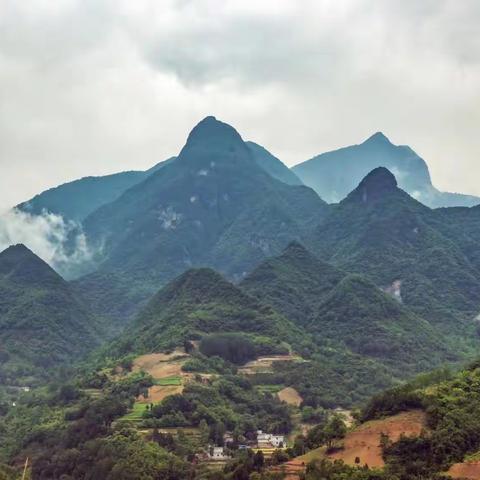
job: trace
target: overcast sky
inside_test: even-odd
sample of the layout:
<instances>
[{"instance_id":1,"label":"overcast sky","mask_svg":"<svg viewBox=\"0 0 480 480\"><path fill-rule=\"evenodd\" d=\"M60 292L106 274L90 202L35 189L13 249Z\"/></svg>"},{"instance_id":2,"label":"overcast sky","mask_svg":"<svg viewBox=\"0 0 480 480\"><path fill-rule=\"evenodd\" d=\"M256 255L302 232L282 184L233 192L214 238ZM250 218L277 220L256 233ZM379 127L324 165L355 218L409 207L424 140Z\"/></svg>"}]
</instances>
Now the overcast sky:
<instances>
[{"instance_id":1,"label":"overcast sky","mask_svg":"<svg viewBox=\"0 0 480 480\"><path fill-rule=\"evenodd\" d=\"M359 142L380 129L395 143L411 145L429 164L435 184L442 189L480 195L480 34L480 2L476 0L271 0L122 0L0 0L0 208L17 203L48 187L85 175L98 175L128 169L143 169L178 152L192 126L209 113L235 126L242 136L262 144L290 166L324 151Z\"/></svg>"}]
</instances>

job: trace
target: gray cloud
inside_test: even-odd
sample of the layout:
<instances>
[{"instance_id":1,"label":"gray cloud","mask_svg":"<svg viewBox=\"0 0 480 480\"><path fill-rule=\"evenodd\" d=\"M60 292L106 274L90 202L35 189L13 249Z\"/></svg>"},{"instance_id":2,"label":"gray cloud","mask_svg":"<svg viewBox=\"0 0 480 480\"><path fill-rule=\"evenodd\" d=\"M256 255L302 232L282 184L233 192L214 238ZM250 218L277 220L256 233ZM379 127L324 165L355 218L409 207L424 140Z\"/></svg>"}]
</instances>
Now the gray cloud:
<instances>
[{"instance_id":1,"label":"gray cloud","mask_svg":"<svg viewBox=\"0 0 480 480\"><path fill-rule=\"evenodd\" d=\"M480 4L475 0L343 0L267 1L207 0L183 1L33 0L26 2L4 0L0 7L0 207L15 204L48 187L80 176L147 167L179 151L191 127L202 117L210 113L234 125L244 137L258 141L290 165L326 150L361 141L375 131L383 130L394 142L411 145L430 164L434 182L442 189L480 194L478 159L480 140L477 130L480 120L480 38L476 33L480 12Z\"/></svg>"}]
</instances>

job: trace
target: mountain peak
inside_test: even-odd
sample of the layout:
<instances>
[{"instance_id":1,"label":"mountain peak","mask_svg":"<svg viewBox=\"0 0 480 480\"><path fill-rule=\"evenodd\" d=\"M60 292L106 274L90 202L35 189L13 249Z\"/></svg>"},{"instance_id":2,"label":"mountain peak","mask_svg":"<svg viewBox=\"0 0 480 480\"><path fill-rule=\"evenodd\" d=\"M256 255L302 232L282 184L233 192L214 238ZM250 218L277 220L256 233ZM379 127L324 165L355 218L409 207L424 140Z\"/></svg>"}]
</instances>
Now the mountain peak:
<instances>
[{"instance_id":1,"label":"mountain peak","mask_svg":"<svg viewBox=\"0 0 480 480\"><path fill-rule=\"evenodd\" d=\"M29 260L41 260L28 248L24 244L20 243L20 244L11 245L0 253L0 264L5 265L3 266L9 265L13 267L19 262Z\"/></svg>"},{"instance_id":2,"label":"mountain peak","mask_svg":"<svg viewBox=\"0 0 480 480\"><path fill-rule=\"evenodd\" d=\"M192 149L202 149L207 148L213 150L222 150L231 151L237 147L246 148L241 137L237 131L231 126L218 120L213 116L207 116L196 125L189 134L186 144L182 152Z\"/></svg>"},{"instance_id":3,"label":"mountain peak","mask_svg":"<svg viewBox=\"0 0 480 480\"><path fill-rule=\"evenodd\" d=\"M281 255L286 254L294 252L295 253L307 254L310 255L310 253L299 241L295 240L292 240L283 251Z\"/></svg>"},{"instance_id":4,"label":"mountain peak","mask_svg":"<svg viewBox=\"0 0 480 480\"><path fill-rule=\"evenodd\" d=\"M362 143L364 144L375 145L392 145L392 144L388 138L388 137L383 134L383 132L378 131L372 135L366 140Z\"/></svg>"},{"instance_id":5,"label":"mountain peak","mask_svg":"<svg viewBox=\"0 0 480 480\"><path fill-rule=\"evenodd\" d=\"M48 280L64 281L49 265L23 244L17 244L9 247L0 253L0 275L8 276L10 279L25 282L29 284L38 282L39 284Z\"/></svg>"},{"instance_id":6,"label":"mountain peak","mask_svg":"<svg viewBox=\"0 0 480 480\"><path fill-rule=\"evenodd\" d=\"M386 195L397 190L397 181L394 175L385 167L377 167L365 176L358 186L346 199L359 199L364 203L370 203L380 199Z\"/></svg>"}]
</instances>

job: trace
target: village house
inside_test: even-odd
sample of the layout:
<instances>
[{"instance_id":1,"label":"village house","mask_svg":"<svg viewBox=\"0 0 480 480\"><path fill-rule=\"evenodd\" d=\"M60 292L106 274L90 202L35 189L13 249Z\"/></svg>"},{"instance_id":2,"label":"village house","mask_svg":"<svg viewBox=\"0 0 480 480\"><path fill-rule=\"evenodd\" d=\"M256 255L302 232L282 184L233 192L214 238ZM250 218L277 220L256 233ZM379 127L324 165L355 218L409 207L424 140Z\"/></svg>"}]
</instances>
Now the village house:
<instances>
[{"instance_id":1,"label":"village house","mask_svg":"<svg viewBox=\"0 0 480 480\"><path fill-rule=\"evenodd\" d=\"M224 450L224 447L210 446L209 449L209 458L212 460L224 460L228 458Z\"/></svg>"},{"instance_id":2,"label":"village house","mask_svg":"<svg viewBox=\"0 0 480 480\"><path fill-rule=\"evenodd\" d=\"M277 435L273 434L265 433L261 430L257 430L257 444L258 448L283 448L285 444L285 439L284 435Z\"/></svg>"}]
</instances>

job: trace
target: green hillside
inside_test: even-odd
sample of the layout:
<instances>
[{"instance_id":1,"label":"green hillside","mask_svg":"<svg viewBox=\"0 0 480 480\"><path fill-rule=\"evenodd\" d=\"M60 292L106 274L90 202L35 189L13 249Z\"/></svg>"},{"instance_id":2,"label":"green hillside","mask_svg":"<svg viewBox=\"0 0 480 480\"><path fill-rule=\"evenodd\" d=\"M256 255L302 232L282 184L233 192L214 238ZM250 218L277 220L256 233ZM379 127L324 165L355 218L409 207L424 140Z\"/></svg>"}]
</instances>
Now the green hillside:
<instances>
[{"instance_id":1,"label":"green hillside","mask_svg":"<svg viewBox=\"0 0 480 480\"><path fill-rule=\"evenodd\" d=\"M472 325L471 319L477 314L480 303L480 279L479 274L455 240L449 237L435 224L438 214L416 201L398 187L394 176L386 169L380 168L371 172L347 198L341 202L317 228L312 242L315 254L340 268L365 275L377 285L386 288L396 283L402 289L399 293L403 303L447 333L468 336Z\"/></svg>"},{"instance_id":2,"label":"green hillside","mask_svg":"<svg viewBox=\"0 0 480 480\"><path fill-rule=\"evenodd\" d=\"M388 295L366 278L359 275L348 274L318 259L297 242L293 242L280 256L266 260L241 282L241 288L262 301L271 305L278 311L297 324L302 326L313 337L319 353L330 351L340 365L350 355L354 355L358 365L372 360L381 364L393 378L406 378L410 375L459 358L455 345L442 335L428 322ZM337 369L333 363L330 368Z\"/></svg>"},{"instance_id":3,"label":"green hillside","mask_svg":"<svg viewBox=\"0 0 480 480\"><path fill-rule=\"evenodd\" d=\"M0 373L1 383L15 385L34 381L39 378L48 376L49 369L58 369L64 363L78 360L100 343L102 331L88 311L73 293L68 284L52 269L23 245L15 245L0 253Z\"/></svg>"},{"instance_id":4,"label":"green hillside","mask_svg":"<svg viewBox=\"0 0 480 480\"><path fill-rule=\"evenodd\" d=\"M255 337L266 337L277 342L270 342L272 347L282 342L286 342L300 349L303 342L307 343L301 330L271 308L262 304L246 294L212 270L204 268L189 270L168 284L153 297L134 322L114 345L114 350L119 355L160 351L171 349L183 345L184 341L200 339L207 334L231 332L249 333Z\"/></svg>"},{"instance_id":5,"label":"green hillside","mask_svg":"<svg viewBox=\"0 0 480 480\"><path fill-rule=\"evenodd\" d=\"M454 346L448 343L430 323L414 314L394 299L387 295L365 278L357 275L348 275L331 292L328 297L320 306L309 328L316 333L319 342L327 340L331 344L346 345L351 351L360 355L377 359L387 366L398 377L407 378L417 372L425 371L448 361L454 361L459 359Z\"/></svg>"},{"instance_id":6,"label":"green hillside","mask_svg":"<svg viewBox=\"0 0 480 480\"><path fill-rule=\"evenodd\" d=\"M299 243L294 241L278 256L272 257L264 261L239 284L243 290L269 304L296 323L302 325L308 325L316 315L320 306L331 291L344 277L346 273L318 259Z\"/></svg>"},{"instance_id":7,"label":"green hillside","mask_svg":"<svg viewBox=\"0 0 480 480\"><path fill-rule=\"evenodd\" d=\"M427 431L418 437L408 438L401 438L396 442L388 442L384 448L384 457L386 461L386 479L398 478L402 480L437 479L444 478L441 473L447 471L454 463L471 460L476 461L480 447L480 437L478 433L480 429L480 370L478 361L454 375L444 372L436 372L418 378L402 387L387 391L374 397L362 411L362 421L379 418L416 408L423 409L427 414Z\"/></svg>"}]
</instances>

